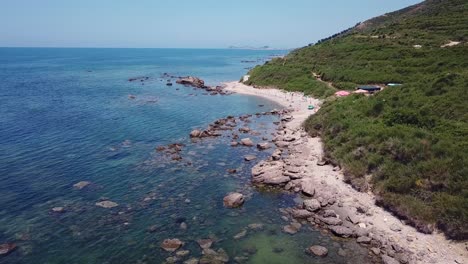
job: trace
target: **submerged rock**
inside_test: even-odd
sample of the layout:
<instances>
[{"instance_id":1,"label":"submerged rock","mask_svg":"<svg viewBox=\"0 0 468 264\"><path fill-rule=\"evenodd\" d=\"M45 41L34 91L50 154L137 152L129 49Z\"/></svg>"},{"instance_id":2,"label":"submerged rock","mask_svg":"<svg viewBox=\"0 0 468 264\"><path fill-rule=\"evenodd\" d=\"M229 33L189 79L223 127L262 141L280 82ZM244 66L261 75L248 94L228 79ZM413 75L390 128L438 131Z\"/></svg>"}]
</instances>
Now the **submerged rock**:
<instances>
[{"instance_id":1,"label":"submerged rock","mask_svg":"<svg viewBox=\"0 0 468 264\"><path fill-rule=\"evenodd\" d=\"M184 245L184 244L185 243L180 240L175 238L173 239L165 239L161 244L161 248L168 252L173 252L177 250Z\"/></svg>"},{"instance_id":2,"label":"submerged rock","mask_svg":"<svg viewBox=\"0 0 468 264\"><path fill-rule=\"evenodd\" d=\"M118 203L111 201L107 200L105 201L97 202L95 205L99 207L106 208L113 208L118 206Z\"/></svg>"},{"instance_id":3,"label":"submerged rock","mask_svg":"<svg viewBox=\"0 0 468 264\"><path fill-rule=\"evenodd\" d=\"M65 212L65 208L63 207L54 207L50 210L54 213L61 213Z\"/></svg>"},{"instance_id":4,"label":"submerged rock","mask_svg":"<svg viewBox=\"0 0 468 264\"><path fill-rule=\"evenodd\" d=\"M81 181L73 185L73 187L79 190L80 190L86 187L92 183L88 181Z\"/></svg>"},{"instance_id":5,"label":"submerged rock","mask_svg":"<svg viewBox=\"0 0 468 264\"><path fill-rule=\"evenodd\" d=\"M247 161L251 161L256 159L257 157L254 155L246 155L245 157L244 155L244 160Z\"/></svg>"},{"instance_id":6,"label":"submerged rock","mask_svg":"<svg viewBox=\"0 0 468 264\"><path fill-rule=\"evenodd\" d=\"M327 256L328 252L328 249L322 246L316 245L309 247L309 252L315 255L320 257L324 257Z\"/></svg>"},{"instance_id":7,"label":"submerged rock","mask_svg":"<svg viewBox=\"0 0 468 264\"><path fill-rule=\"evenodd\" d=\"M235 193L230 193L226 196L224 197L223 202L224 206L228 208L234 208L242 206L242 205L244 202L244 195L240 193L237 193L233 192Z\"/></svg>"},{"instance_id":8,"label":"submerged rock","mask_svg":"<svg viewBox=\"0 0 468 264\"><path fill-rule=\"evenodd\" d=\"M198 240L197 241L197 242L202 249L207 249L211 247L213 243L213 240L209 239L200 239Z\"/></svg>"},{"instance_id":9,"label":"submerged rock","mask_svg":"<svg viewBox=\"0 0 468 264\"><path fill-rule=\"evenodd\" d=\"M14 251L17 247L16 244L12 243L6 243L4 244L0 244L0 256L5 256L9 254Z\"/></svg>"}]
</instances>

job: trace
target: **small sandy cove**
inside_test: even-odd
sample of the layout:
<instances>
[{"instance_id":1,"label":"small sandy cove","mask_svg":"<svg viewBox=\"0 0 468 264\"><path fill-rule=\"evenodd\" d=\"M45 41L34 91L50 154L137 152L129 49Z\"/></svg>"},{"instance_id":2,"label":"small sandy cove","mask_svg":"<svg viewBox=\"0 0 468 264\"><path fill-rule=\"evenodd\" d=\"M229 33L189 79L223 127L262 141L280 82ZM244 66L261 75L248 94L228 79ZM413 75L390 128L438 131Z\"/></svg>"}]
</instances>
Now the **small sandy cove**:
<instances>
[{"instance_id":1,"label":"small sandy cove","mask_svg":"<svg viewBox=\"0 0 468 264\"><path fill-rule=\"evenodd\" d=\"M340 169L329 165L318 164L323 154L322 141L318 138L306 137L302 138L301 144L292 144L288 149L289 155L287 159L300 161L303 177L301 181L307 180L314 183L315 189L315 197L331 197L338 202L329 208L335 211L339 219L343 221L343 226L347 225L364 232L372 241L368 246L374 254L381 256L384 263L464 263L468 264L468 242L456 242L448 240L439 232L430 235L420 233L410 226L406 225L384 209L375 205L375 196L371 193L364 193L357 191L343 181L343 174ZM225 83L225 90L241 94L259 96L281 104L284 108L295 109L289 114L293 117L292 121L286 123L286 130L304 134L301 126L308 116L315 113L320 109L321 101L313 98L307 97L300 93L285 92L277 89L256 88L237 82ZM315 110L308 110L308 105L313 105ZM400 257L399 250L405 253L405 257ZM376 241L378 245L372 245Z\"/></svg>"}]
</instances>

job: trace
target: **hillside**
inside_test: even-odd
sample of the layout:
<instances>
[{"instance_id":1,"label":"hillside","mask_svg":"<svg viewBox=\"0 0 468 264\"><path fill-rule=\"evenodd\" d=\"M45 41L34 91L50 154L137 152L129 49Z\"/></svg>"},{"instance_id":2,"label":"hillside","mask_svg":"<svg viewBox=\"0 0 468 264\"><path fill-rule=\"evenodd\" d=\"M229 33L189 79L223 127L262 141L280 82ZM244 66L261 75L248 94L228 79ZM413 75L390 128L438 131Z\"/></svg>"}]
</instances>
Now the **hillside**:
<instances>
[{"instance_id":1,"label":"hillside","mask_svg":"<svg viewBox=\"0 0 468 264\"><path fill-rule=\"evenodd\" d=\"M429 0L422 3L363 22L352 28L316 44L295 50L285 57L275 59L251 70L248 84L259 86L272 86L282 89L302 92L326 99L321 111L307 120L305 127L313 135L320 135L324 141L327 158L343 167L347 178L356 188L364 190L371 188L379 198L378 203L392 211L424 232L432 232L434 225L444 231L448 237L455 239L468 239L468 142L468 14L468 3L463 0ZM353 90L359 84L385 84L390 82L402 83L402 86L390 87L372 96L353 95L343 98L331 97L337 89ZM316 80L317 75L322 81Z\"/></svg>"}]
</instances>

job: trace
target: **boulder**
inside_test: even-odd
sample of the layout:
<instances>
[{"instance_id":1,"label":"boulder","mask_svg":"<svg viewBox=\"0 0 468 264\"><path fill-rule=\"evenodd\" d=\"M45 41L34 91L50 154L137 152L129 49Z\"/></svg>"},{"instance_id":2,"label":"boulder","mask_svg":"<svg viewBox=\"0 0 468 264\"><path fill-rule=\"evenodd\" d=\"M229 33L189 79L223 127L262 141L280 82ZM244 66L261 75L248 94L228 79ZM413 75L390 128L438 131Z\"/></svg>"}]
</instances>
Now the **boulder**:
<instances>
[{"instance_id":1,"label":"boulder","mask_svg":"<svg viewBox=\"0 0 468 264\"><path fill-rule=\"evenodd\" d=\"M95 205L99 207L106 208L113 208L118 206L118 203L112 202L114 201L104 200L106 201L97 202Z\"/></svg>"},{"instance_id":2,"label":"boulder","mask_svg":"<svg viewBox=\"0 0 468 264\"><path fill-rule=\"evenodd\" d=\"M372 239L366 236L360 236L362 237L358 237L357 240L358 243L368 244L370 243Z\"/></svg>"},{"instance_id":3,"label":"boulder","mask_svg":"<svg viewBox=\"0 0 468 264\"><path fill-rule=\"evenodd\" d=\"M232 141L230 144L231 147L235 147L238 146L239 143L235 141Z\"/></svg>"},{"instance_id":4,"label":"boulder","mask_svg":"<svg viewBox=\"0 0 468 264\"><path fill-rule=\"evenodd\" d=\"M330 225L334 226L341 225L343 223L341 219L334 217L319 217L318 219L324 223L328 225Z\"/></svg>"},{"instance_id":5,"label":"boulder","mask_svg":"<svg viewBox=\"0 0 468 264\"><path fill-rule=\"evenodd\" d=\"M397 260L387 255L382 255L382 262L385 264L399 264L401 263Z\"/></svg>"},{"instance_id":6,"label":"boulder","mask_svg":"<svg viewBox=\"0 0 468 264\"><path fill-rule=\"evenodd\" d=\"M251 131L252 130L248 127L243 127L239 128L239 131L243 133L247 133Z\"/></svg>"},{"instance_id":7,"label":"boulder","mask_svg":"<svg viewBox=\"0 0 468 264\"><path fill-rule=\"evenodd\" d=\"M196 129L192 131L191 130L190 137L193 138L197 138L201 136L202 135L202 131Z\"/></svg>"},{"instance_id":8,"label":"boulder","mask_svg":"<svg viewBox=\"0 0 468 264\"><path fill-rule=\"evenodd\" d=\"M352 237L354 234L353 230L347 227L341 226L329 226L329 228L332 232L334 234L341 237Z\"/></svg>"},{"instance_id":9,"label":"boulder","mask_svg":"<svg viewBox=\"0 0 468 264\"><path fill-rule=\"evenodd\" d=\"M314 216L314 213L311 212L307 210L301 209L293 209L292 211L292 215L294 218L305 219L309 218L310 217Z\"/></svg>"},{"instance_id":10,"label":"boulder","mask_svg":"<svg viewBox=\"0 0 468 264\"><path fill-rule=\"evenodd\" d=\"M261 143L257 144L257 148L260 150L265 150L270 148L270 144L265 142L266 143Z\"/></svg>"},{"instance_id":11,"label":"boulder","mask_svg":"<svg viewBox=\"0 0 468 264\"><path fill-rule=\"evenodd\" d=\"M168 252L173 252L177 250L184 245L184 244L185 243L180 240L175 238L173 239L165 239L161 244L161 248Z\"/></svg>"},{"instance_id":12,"label":"boulder","mask_svg":"<svg viewBox=\"0 0 468 264\"><path fill-rule=\"evenodd\" d=\"M266 178L263 182L263 183L271 185L280 185L288 183L290 180L290 178L285 176L278 176L274 177Z\"/></svg>"},{"instance_id":13,"label":"boulder","mask_svg":"<svg viewBox=\"0 0 468 264\"><path fill-rule=\"evenodd\" d=\"M287 148L289 147L289 143L284 141L276 141L275 144L278 148Z\"/></svg>"},{"instance_id":14,"label":"boulder","mask_svg":"<svg viewBox=\"0 0 468 264\"><path fill-rule=\"evenodd\" d=\"M282 151L280 149L276 149L273 153L272 155L272 159L276 161L276 160L280 160L281 158Z\"/></svg>"},{"instance_id":15,"label":"boulder","mask_svg":"<svg viewBox=\"0 0 468 264\"><path fill-rule=\"evenodd\" d=\"M309 247L309 251L310 253L315 255L316 256L323 257L327 256L328 252L328 249L322 246L316 245Z\"/></svg>"},{"instance_id":16,"label":"boulder","mask_svg":"<svg viewBox=\"0 0 468 264\"><path fill-rule=\"evenodd\" d=\"M242 206L245 200L244 197L244 195L240 193L238 193L232 192L234 193L229 193L228 195L224 197L223 202L224 206L228 208L234 208Z\"/></svg>"},{"instance_id":17,"label":"boulder","mask_svg":"<svg viewBox=\"0 0 468 264\"><path fill-rule=\"evenodd\" d=\"M301 183L301 189L303 194L310 197L313 197L315 193L315 185L312 179L303 179Z\"/></svg>"},{"instance_id":18,"label":"boulder","mask_svg":"<svg viewBox=\"0 0 468 264\"><path fill-rule=\"evenodd\" d=\"M319 211L317 210L321 209L321 205L319 201L316 199L308 199L310 200L305 200L303 203L305 209L312 212Z\"/></svg>"},{"instance_id":19,"label":"boulder","mask_svg":"<svg viewBox=\"0 0 468 264\"><path fill-rule=\"evenodd\" d=\"M253 141L249 138L242 138L240 142L242 145L250 147L254 145Z\"/></svg>"},{"instance_id":20,"label":"boulder","mask_svg":"<svg viewBox=\"0 0 468 264\"><path fill-rule=\"evenodd\" d=\"M283 232L293 235L297 233L299 231L300 227L300 226L295 225L291 224L289 225L287 225L283 227Z\"/></svg>"}]
</instances>

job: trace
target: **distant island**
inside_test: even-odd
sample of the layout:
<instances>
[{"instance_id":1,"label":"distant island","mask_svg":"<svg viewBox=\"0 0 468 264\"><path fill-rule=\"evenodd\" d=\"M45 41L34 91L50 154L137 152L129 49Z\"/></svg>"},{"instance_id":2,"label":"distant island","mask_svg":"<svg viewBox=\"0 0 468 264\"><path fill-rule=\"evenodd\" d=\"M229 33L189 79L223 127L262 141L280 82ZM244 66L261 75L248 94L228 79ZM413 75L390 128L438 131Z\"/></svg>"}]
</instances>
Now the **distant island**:
<instances>
[{"instance_id":1,"label":"distant island","mask_svg":"<svg viewBox=\"0 0 468 264\"><path fill-rule=\"evenodd\" d=\"M256 47L248 46L230 46L227 48L231 49L235 49L252 50L282 50L284 49L274 48L273 48L269 46Z\"/></svg>"}]
</instances>

